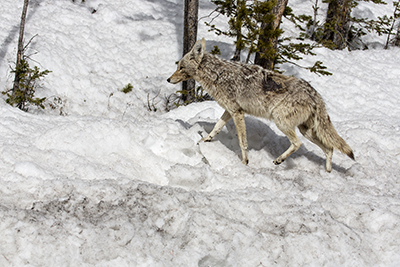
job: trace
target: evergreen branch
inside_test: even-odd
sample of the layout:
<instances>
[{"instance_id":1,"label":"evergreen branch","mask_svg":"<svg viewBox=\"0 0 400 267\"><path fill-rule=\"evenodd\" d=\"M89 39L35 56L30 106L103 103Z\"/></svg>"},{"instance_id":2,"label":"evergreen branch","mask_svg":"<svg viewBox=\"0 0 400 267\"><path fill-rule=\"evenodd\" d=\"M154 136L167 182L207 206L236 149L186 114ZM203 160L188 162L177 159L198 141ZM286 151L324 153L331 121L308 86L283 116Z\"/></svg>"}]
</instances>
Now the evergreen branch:
<instances>
[{"instance_id":1,"label":"evergreen branch","mask_svg":"<svg viewBox=\"0 0 400 267\"><path fill-rule=\"evenodd\" d=\"M281 62L283 62L291 64L303 69L306 69L313 73L317 74L318 76L322 75L326 75L328 76L332 75L332 73L325 70L327 67L322 65L322 62L320 61L316 61L312 67L306 67L299 64L293 61L289 60L285 58L281 55L279 55Z\"/></svg>"}]
</instances>

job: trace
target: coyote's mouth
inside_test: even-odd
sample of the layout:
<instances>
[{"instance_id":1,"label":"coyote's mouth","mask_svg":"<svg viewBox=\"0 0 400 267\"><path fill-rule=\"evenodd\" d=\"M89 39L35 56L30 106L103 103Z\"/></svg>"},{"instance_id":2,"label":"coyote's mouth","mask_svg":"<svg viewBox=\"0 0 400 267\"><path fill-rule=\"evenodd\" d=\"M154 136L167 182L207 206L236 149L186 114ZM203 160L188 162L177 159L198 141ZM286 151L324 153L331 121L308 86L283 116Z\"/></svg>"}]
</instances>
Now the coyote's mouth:
<instances>
[{"instance_id":1,"label":"coyote's mouth","mask_svg":"<svg viewBox=\"0 0 400 267\"><path fill-rule=\"evenodd\" d=\"M180 82L181 81L173 80L172 81L171 77L167 79L167 83L168 82L172 84L176 84Z\"/></svg>"}]
</instances>

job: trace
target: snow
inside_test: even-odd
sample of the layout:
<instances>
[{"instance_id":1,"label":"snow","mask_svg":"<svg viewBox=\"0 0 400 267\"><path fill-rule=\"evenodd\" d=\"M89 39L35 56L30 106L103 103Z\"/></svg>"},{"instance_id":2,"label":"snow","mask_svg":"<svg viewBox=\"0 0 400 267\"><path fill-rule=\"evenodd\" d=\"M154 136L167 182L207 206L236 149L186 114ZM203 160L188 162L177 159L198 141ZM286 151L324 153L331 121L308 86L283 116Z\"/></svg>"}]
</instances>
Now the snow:
<instances>
[{"instance_id":1,"label":"snow","mask_svg":"<svg viewBox=\"0 0 400 267\"><path fill-rule=\"evenodd\" d=\"M321 60L334 75L321 77L290 65L281 66L287 73L308 80L322 94L336 129L355 151L356 163L339 153L334 153L332 174L324 171L325 157L320 149L301 137L304 146L282 164L276 167L272 162L290 143L271 121L246 116L250 164L242 165L234 124L230 121L213 142L196 144L199 139L210 131L224 111L214 102L202 102L164 112L163 99L181 87L166 83L182 53L183 2L178 0L99 0L73 1L30 0L26 30L26 41L36 34L28 51L39 67L53 71L43 81L43 88L37 91L37 96L48 97L54 108L47 103L44 111L32 109L28 114L8 105L2 95L0 104L0 266L325 266L400 266L400 184L400 106L400 48L382 50L382 46L362 51L334 51L318 48L316 57L305 57L304 64ZM13 78L9 70L15 60L20 15L23 1L3 0L0 27L0 90L10 88ZM218 44L226 59L233 50L231 40L215 36L200 22L198 35L207 39L207 50ZM380 6L363 3L358 13L381 14ZM312 2L297 0L290 3L296 12L306 12ZM201 0L199 17L207 16L214 7L209 1ZM119 90L130 82L134 90L126 95ZM295 30L285 20L282 25L288 33ZM385 37L376 36L369 42L384 43ZM157 112L148 111L149 103L157 107ZM221 17L214 21L224 25Z\"/></svg>"}]
</instances>

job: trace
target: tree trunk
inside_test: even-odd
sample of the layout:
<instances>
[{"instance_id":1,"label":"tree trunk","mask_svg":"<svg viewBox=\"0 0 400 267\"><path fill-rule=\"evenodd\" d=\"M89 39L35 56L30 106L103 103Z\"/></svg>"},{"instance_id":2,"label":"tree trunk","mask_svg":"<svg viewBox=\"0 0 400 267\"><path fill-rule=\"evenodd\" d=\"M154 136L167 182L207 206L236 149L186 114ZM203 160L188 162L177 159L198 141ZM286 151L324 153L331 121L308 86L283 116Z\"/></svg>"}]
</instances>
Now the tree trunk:
<instances>
[{"instance_id":1,"label":"tree trunk","mask_svg":"<svg viewBox=\"0 0 400 267\"><path fill-rule=\"evenodd\" d=\"M245 48L244 37L242 32L242 28L243 28L245 23L247 11L246 2L246 0L237 0L236 3L236 16L229 22L230 28L231 31L236 35L235 50L233 58L230 60L235 61L240 61L241 59L241 51Z\"/></svg>"},{"instance_id":2,"label":"tree trunk","mask_svg":"<svg viewBox=\"0 0 400 267\"><path fill-rule=\"evenodd\" d=\"M396 36L394 41L394 45L396 46L400 46L400 21L398 21L397 31Z\"/></svg>"},{"instance_id":3,"label":"tree trunk","mask_svg":"<svg viewBox=\"0 0 400 267\"><path fill-rule=\"evenodd\" d=\"M240 54L241 56L241 50L236 47L234 54L234 55L231 60L234 61L240 61L241 59Z\"/></svg>"},{"instance_id":4,"label":"tree trunk","mask_svg":"<svg viewBox=\"0 0 400 267\"><path fill-rule=\"evenodd\" d=\"M400 20L398 19L400 14L400 2L395 2L394 5L395 8L393 16L393 21L392 26L388 35L387 42L385 48L386 49L387 49L389 44L390 38L390 36L395 27L397 21L397 31L395 36L392 42L394 46L400 46Z\"/></svg>"},{"instance_id":5,"label":"tree trunk","mask_svg":"<svg viewBox=\"0 0 400 267\"><path fill-rule=\"evenodd\" d=\"M183 55L189 52L194 45L197 39L198 14L199 0L185 0L184 24L183 48ZM182 95L182 100L187 101L194 97L195 89L195 81L192 79L182 82L182 91L187 92L187 93Z\"/></svg>"},{"instance_id":6,"label":"tree trunk","mask_svg":"<svg viewBox=\"0 0 400 267\"><path fill-rule=\"evenodd\" d=\"M241 52L243 48L243 38L241 30L241 27L237 28L239 29L236 29L237 32L235 50L234 55L231 60L234 61L240 61L241 59Z\"/></svg>"},{"instance_id":7,"label":"tree trunk","mask_svg":"<svg viewBox=\"0 0 400 267\"><path fill-rule=\"evenodd\" d=\"M16 64L16 68L14 83L12 92L14 97L19 87L20 78L19 77L19 73L17 70L21 62L24 51L24 46L23 42L24 36L24 32L26 16L29 0L24 0L24 4L21 19L19 36L18 47L17 57Z\"/></svg>"},{"instance_id":8,"label":"tree trunk","mask_svg":"<svg viewBox=\"0 0 400 267\"><path fill-rule=\"evenodd\" d=\"M272 38L266 35L267 32L274 31L278 30L281 22L282 17L288 3L288 0L278 0L277 4L272 10L273 16L274 14L274 19L272 23L268 23L262 22L261 27L261 33L259 37L259 44L264 44L259 47L259 51L256 53L255 60L255 64L262 66L264 68L272 70L274 66L276 59L277 54L278 38ZM267 49L273 49L267 54Z\"/></svg>"},{"instance_id":9,"label":"tree trunk","mask_svg":"<svg viewBox=\"0 0 400 267\"><path fill-rule=\"evenodd\" d=\"M342 49L346 47L346 42L348 38L349 25L349 21L351 0L330 0L328 7L327 16L325 26L325 34L324 39L331 42L334 49Z\"/></svg>"}]
</instances>

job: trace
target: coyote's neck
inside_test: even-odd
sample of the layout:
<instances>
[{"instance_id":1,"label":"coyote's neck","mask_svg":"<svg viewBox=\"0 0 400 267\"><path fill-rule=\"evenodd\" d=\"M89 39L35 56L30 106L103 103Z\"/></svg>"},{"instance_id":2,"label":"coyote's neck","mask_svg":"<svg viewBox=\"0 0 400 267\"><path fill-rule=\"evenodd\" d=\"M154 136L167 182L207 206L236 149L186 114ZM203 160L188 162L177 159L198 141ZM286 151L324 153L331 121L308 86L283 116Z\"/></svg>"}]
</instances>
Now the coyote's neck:
<instances>
[{"instance_id":1,"label":"coyote's neck","mask_svg":"<svg viewBox=\"0 0 400 267\"><path fill-rule=\"evenodd\" d=\"M222 74L224 77L225 82L226 80L226 76L228 73L227 69L229 62L221 59L215 56L208 53L204 53L202 60L199 65L196 76L193 78L198 82L199 82L208 93L216 99L218 93L217 89L217 85L220 83L222 79L220 80Z\"/></svg>"}]
</instances>

